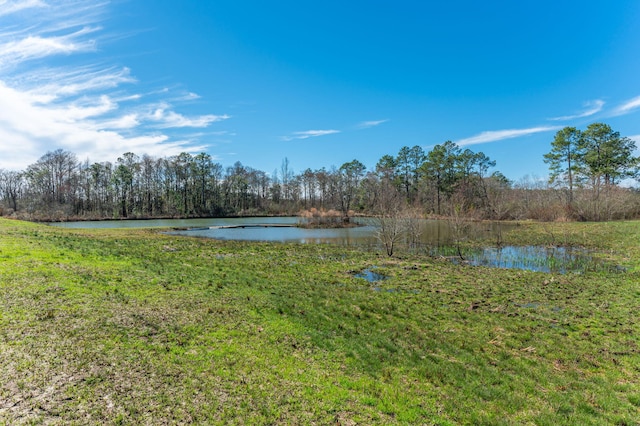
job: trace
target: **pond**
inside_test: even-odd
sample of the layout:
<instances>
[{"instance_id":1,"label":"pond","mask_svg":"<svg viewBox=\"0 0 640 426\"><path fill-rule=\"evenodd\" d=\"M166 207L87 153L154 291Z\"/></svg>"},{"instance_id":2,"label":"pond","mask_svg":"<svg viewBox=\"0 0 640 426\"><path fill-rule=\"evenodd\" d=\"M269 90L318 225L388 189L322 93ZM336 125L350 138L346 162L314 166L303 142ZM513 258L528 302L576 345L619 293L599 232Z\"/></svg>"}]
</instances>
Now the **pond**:
<instances>
[{"instance_id":1,"label":"pond","mask_svg":"<svg viewBox=\"0 0 640 426\"><path fill-rule=\"evenodd\" d=\"M306 228L296 227L301 219L297 217L247 217L241 218L177 219L125 220L62 222L49 223L54 226L72 228L155 228L160 227L176 229L169 234L202 237L225 240L314 243L327 243L354 246L376 246L380 243L376 237L377 228L373 220L365 218L358 218L354 220L359 226L348 228ZM437 220L419 220L419 244L427 246L439 246L452 244L453 239L451 228L447 221ZM507 224L473 223L465 227L465 238L471 239L484 238L497 238L500 233L516 226ZM259 225L273 225L272 227Z\"/></svg>"},{"instance_id":2,"label":"pond","mask_svg":"<svg viewBox=\"0 0 640 426\"><path fill-rule=\"evenodd\" d=\"M306 244L334 244L376 249L380 248L380 243L376 236L377 228L374 221L370 219L355 219L360 226L348 228L320 228L310 229L295 226L301 221L299 217L249 217L245 218L173 219L89 221L53 223L49 225L70 228L171 228L169 234L228 240L283 242L292 242ZM527 246L487 247L482 249L464 250L462 260L453 246L454 240L450 224L442 220L420 220L417 246L428 251L432 255L444 256L456 263L502 268L523 269L536 271L565 273L570 271L607 270L616 271L620 268L595 261L586 251L574 248ZM485 222L465 224L463 239L473 240L484 239L497 242L501 239L501 235L517 225Z\"/></svg>"},{"instance_id":3,"label":"pond","mask_svg":"<svg viewBox=\"0 0 640 426\"><path fill-rule=\"evenodd\" d=\"M110 228L186 228L186 229L216 226L247 224L257 224L261 223L270 224L298 224L298 217L246 217L244 218L209 218L187 219L160 219L138 220L131 219L115 220L86 221L68 222L52 222L48 225L67 228L87 228L91 229Z\"/></svg>"}]
</instances>

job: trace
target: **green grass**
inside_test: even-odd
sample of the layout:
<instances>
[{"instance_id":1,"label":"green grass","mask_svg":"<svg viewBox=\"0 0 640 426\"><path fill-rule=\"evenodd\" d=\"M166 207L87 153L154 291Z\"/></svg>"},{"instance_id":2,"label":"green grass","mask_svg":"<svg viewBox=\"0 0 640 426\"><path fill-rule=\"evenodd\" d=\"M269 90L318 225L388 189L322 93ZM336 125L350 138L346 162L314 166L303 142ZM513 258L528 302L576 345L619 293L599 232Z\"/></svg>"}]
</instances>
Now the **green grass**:
<instances>
[{"instance_id":1,"label":"green grass","mask_svg":"<svg viewBox=\"0 0 640 426\"><path fill-rule=\"evenodd\" d=\"M505 236L505 243L572 244L598 250L599 257L627 267L627 273L554 274L457 266L435 258L407 255L394 258L335 246L230 242L166 236L153 230L69 230L0 219L0 424L379 424L632 425L640 420L640 328L637 317L640 306L640 222L589 224L524 224ZM373 284L353 275L371 266L390 278Z\"/></svg>"}]
</instances>

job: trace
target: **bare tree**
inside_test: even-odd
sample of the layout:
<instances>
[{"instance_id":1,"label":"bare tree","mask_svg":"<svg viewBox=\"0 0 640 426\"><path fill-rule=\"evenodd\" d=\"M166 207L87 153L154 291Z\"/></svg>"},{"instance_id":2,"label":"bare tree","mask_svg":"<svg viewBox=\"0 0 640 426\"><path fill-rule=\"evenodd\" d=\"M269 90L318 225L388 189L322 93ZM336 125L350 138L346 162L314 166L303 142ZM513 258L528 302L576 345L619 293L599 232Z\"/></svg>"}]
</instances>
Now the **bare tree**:
<instances>
[{"instance_id":1,"label":"bare tree","mask_svg":"<svg viewBox=\"0 0 640 426\"><path fill-rule=\"evenodd\" d=\"M453 243L455 246L459 257L464 260L461 250L461 243L466 239L469 223L464 215L465 210L464 197L453 197L457 199L452 199L452 206L448 221Z\"/></svg>"},{"instance_id":2,"label":"bare tree","mask_svg":"<svg viewBox=\"0 0 640 426\"><path fill-rule=\"evenodd\" d=\"M388 256L392 256L398 243L405 237L407 228L407 223L404 219L406 200L405 196L388 180L382 180L379 186L379 190L375 211L376 214L375 221L377 229L376 236L379 241L384 245Z\"/></svg>"},{"instance_id":3,"label":"bare tree","mask_svg":"<svg viewBox=\"0 0 640 426\"><path fill-rule=\"evenodd\" d=\"M23 174L16 171L6 171L0 169L0 193L4 199L8 202L10 207L14 212L18 210L18 199L22 196L22 192L25 184Z\"/></svg>"},{"instance_id":4,"label":"bare tree","mask_svg":"<svg viewBox=\"0 0 640 426\"><path fill-rule=\"evenodd\" d=\"M75 154L61 149L57 149L42 156L38 161L27 168L25 174L31 194L35 203L34 204L43 208L46 215L50 215L58 210L62 207L70 207L75 201L78 183L78 163Z\"/></svg>"}]
</instances>

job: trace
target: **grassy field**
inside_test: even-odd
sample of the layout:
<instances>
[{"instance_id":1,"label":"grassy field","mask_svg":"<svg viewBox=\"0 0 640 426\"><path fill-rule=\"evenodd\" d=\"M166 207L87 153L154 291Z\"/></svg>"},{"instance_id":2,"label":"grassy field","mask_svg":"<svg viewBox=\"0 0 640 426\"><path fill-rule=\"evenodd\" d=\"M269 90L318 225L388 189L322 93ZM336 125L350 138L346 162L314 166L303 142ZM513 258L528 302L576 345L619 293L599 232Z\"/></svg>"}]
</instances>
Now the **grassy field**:
<instances>
[{"instance_id":1,"label":"grassy field","mask_svg":"<svg viewBox=\"0 0 640 426\"><path fill-rule=\"evenodd\" d=\"M575 244L597 249L602 257L628 268L624 273L553 274L452 265L441 259L402 254L395 258L335 246L228 242L167 236L152 230L71 230L0 219L0 424L268 424L367 425L378 424L631 425L640 423L640 222L585 224L525 224L503 236L506 243ZM372 267L389 278L373 285L353 274Z\"/></svg>"}]
</instances>

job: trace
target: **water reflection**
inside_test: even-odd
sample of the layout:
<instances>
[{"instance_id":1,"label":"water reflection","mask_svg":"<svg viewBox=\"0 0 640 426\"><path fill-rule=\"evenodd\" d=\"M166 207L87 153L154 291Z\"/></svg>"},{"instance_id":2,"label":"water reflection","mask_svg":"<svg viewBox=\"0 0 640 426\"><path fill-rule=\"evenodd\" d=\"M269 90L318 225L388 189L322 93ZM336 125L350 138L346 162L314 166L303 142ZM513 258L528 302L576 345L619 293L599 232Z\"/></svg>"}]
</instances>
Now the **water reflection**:
<instances>
[{"instance_id":1,"label":"water reflection","mask_svg":"<svg viewBox=\"0 0 640 426\"><path fill-rule=\"evenodd\" d=\"M375 247L379 244L376 234L377 228L375 220L364 218L354 219L360 226L349 228L332 228L310 229L295 227L285 228L279 227L223 228L229 226L269 224L276 225L298 225L300 217L249 217L245 218L174 219L89 221L50 223L54 226L72 228L177 228L172 234L204 237L225 240L265 241L280 242L323 243ZM454 239L448 222L440 220L420 220L418 241L416 245L424 247L450 245ZM502 231L506 231L515 225L483 223L470 223L465 229L464 239L474 240L480 238L498 239Z\"/></svg>"},{"instance_id":2,"label":"water reflection","mask_svg":"<svg viewBox=\"0 0 640 426\"><path fill-rule=\"evenodd\" d=\"M489 247L473 250L464 251L464 259L457 257L450 257L456 263L464 263L478 266L482 266L511 269L519 269L543 272L565 273L570 272L605 271L611 272L622 271L619 267L605 263L594 258L584 249L572 247L517 246L506 246L502 247Z\"/></svg>"},{"instance_id":3,"label":"water reflection","mask_svg":"<svg viewBox=\"0 0 640 426\"><path fill-rule=\"evenodd\" d=\"M194 236L226 240L284 242L313 243L330 243L346 245L366 245L375 242L375 228L367 226L350 228L326 229L310 229L294 227L285 228L279 227L258 227L236 228L215 228L173 231L172 234Z\"/></svg>"},{"instance_id":4,"label":"water reflection","mask_svg":"<svg viewBox=\"0 0 640 426\"><path fill-rule=\"evenodd\" d=\"M376 282L384 280L387 278L385 275L378 273L374 272L373 270L369 268L353 275L357 278L362 278L368 281L369 282Z\"/></svg>"},{"instance_id":5,"label":"water reflection","mask_svg":"<svg viewBox=\"0 0 640 426\"><path fill-rule=\"evenodd\" d=\"M88 228L92 229L111 228L205 228L216 226L239 225L244 224L286 224L295 225L298 221L298 217L244 217L242 218L209 218L187 219L160 219L138 220L111 220L89 221L65 222L53 222L48 224L53 226L69 228Z\"/></svg>"}]
</instances>

